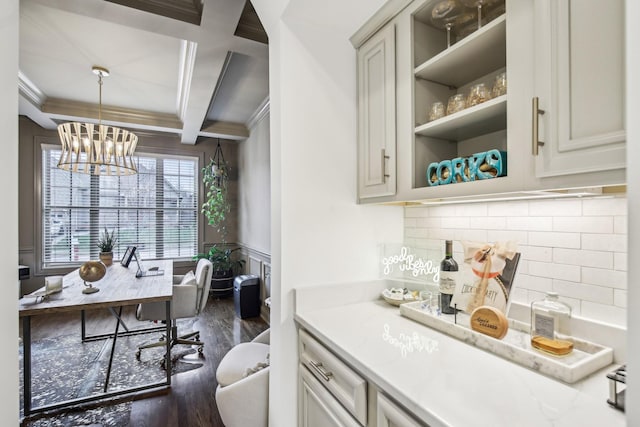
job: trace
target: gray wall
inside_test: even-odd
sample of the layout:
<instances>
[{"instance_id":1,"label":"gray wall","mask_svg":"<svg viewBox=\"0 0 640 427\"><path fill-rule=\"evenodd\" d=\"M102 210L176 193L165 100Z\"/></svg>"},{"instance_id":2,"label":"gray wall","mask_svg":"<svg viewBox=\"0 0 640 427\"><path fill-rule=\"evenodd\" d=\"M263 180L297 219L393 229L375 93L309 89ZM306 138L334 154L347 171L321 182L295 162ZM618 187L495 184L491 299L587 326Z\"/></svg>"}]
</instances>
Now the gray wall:
<instances>
[{"instance_id":1,"label":"gray wall","mask_svg":"<svg viewBox=\"0 0 640 427\"><path fill-rule=\"evenodd\" d=\"M44 129L24 116L20 116L19 123L19 263L30 266L32 278L22 281L22 293L29 293L42 286L46 275L66 273L69 269L43 272L38 263L37 252L41 250L36 233L38 218L36 218L37 206L40 202L37 190L39 183L37 172L38 159L40 155L40 150L36 142L36 137L49 137L53 143L59 143L57 131ZM198 156L200 168L208 163L210 158L215 154L217 139L204 139L193 145L181 144L179 138L173 135L144 133L133 129L139 138L137 151L169 154ZM238 241L238 153L239 143L234 141L220 140L225 160L231 165L229 189L232 205L232 209L228 224L227 242L232 243ZM200 231L200 250L220 241L217 231L206 224L206 219L201 214ZM174 264L174 270L178 275L194 267L193 261ZM201 186L199 198L201 202L204 192Z\"/></svg>"},{"instance_id":2,"label":"gray wall","mask_svg":"<svg viewBox=\"0 0 640 427\"><path fill-rule=\"evenodd\" d=\"M250 137L239 144L239 177L238 182L239 186L238 197L239 212L238 241L242 246L244 256L247 262L245 272L259 276L261 280L261 300L270 296L271 284L271 224L270 138L270 117L267 106L252 123L250 130ZM263 304L260 312L264 320L270 323L270 316L269 309Z\"/></svg>"},{"instance_id":3,"label":"gray wall","mask_svg":"<svg viewBox=\"0 0 640 427\"><path fill-rule=\"evenodd\" d=\"M271 204L270 197L270 162L269 115L265 114L250 130L250 138L240 143L239 152L239 213L238 242L251 249L265 253L270 253L270 208Z\"/></svg>"}]
</instances>

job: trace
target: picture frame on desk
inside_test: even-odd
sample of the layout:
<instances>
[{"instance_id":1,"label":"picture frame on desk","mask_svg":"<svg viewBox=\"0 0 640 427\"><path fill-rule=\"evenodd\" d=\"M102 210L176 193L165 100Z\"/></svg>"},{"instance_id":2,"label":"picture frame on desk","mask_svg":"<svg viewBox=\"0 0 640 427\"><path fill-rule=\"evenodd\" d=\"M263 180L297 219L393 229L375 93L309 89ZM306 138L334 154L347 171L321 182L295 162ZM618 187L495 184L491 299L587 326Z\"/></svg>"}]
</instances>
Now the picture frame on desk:
<instances>
[{"instance_id":1,"label":"picture frame on desk","mask_svg":"<svg viewBox=\"0 0 640 427\"><path fill-rule=\"evenodd\" d=\"M127 268L133 258L136 251L136 246L127 246L127 247L123 256L121 260L121 265Z\"/></svg>"}]
</instances>

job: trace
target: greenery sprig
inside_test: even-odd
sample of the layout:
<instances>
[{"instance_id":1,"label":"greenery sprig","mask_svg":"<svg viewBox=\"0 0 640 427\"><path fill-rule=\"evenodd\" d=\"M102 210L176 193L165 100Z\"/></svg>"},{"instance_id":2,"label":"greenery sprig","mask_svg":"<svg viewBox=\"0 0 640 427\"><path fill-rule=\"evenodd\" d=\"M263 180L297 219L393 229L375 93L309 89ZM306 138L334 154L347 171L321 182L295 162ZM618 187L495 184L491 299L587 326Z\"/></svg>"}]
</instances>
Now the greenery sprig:
<instances>
[{"instance_id":1,"label":"greenery sprig","mask_svg":"<svg viewBox=\"0 0 640 427\"><path fill-rule=\"evenodd\" d=\"M117 239L116 231L114 229L110 234L105 226L103 233L102 232L98 241L97 245L101 252L112 252L115 246Z\"/></svg>"}]
</instances>

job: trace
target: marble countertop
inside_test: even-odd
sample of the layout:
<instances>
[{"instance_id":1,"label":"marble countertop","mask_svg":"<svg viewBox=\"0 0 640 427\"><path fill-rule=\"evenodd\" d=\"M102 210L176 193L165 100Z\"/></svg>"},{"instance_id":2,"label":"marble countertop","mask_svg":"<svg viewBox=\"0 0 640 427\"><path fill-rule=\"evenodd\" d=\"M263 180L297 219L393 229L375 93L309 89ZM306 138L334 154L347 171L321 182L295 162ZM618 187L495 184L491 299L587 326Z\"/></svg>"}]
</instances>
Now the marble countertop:
<instances>
[{"instance_id":1,"label":"marble countertop","mask_svg":"<svg viewBox=\"0 0 640 427\"><path fill-rule=\"evenodd\" d=\"M377 386L430 426L492 427L503 426L572 426L592 425L625 426L624 413L607 405L609 386L606 374L619 365L611 365L576 383L570 385L538 373L456 339L402 316L398 309L378 297L383 286L379 281L350 285L331 285L296 289L296 321ZM335 299L337 289L342 298Z\"/></svg>"}]
</instances>

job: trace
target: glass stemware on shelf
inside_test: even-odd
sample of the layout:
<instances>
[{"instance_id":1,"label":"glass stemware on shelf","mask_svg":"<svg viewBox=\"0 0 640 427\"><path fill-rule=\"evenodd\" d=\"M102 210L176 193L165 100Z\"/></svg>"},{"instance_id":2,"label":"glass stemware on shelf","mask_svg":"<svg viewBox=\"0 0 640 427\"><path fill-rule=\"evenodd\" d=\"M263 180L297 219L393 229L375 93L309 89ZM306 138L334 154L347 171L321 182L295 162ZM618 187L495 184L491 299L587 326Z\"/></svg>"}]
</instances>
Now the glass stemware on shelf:
<instances>
[{"instance_id":1,"label":"glass stemware on shelf","mask_svg":"<svg viewBox=\"0 0 640 427\"><path fill-rule=\"evenodd\" d=\"M456 0L442 0L435 4L431 12L431 21L433 26L440 29L446 29L447 33L447 48L451 46L451 31L454 26L464 25L465 23L469 22L475 18L475 14Z\"/></svg>"},{"instance_id":2,"label":"glass stemware on shelf","mask_svg":"<svg viewBox=\"0 0 640 427\"><path fill-rule=\"evenodd\" d=\"M502 0L460 0L463 6L473 8L477 8L477 15L478 29L480 29L482 25L482 11L483 7L492 5Z\"/></svg>"}]
</instances>

